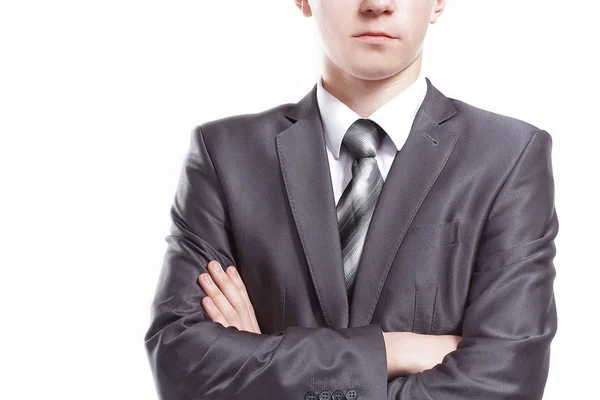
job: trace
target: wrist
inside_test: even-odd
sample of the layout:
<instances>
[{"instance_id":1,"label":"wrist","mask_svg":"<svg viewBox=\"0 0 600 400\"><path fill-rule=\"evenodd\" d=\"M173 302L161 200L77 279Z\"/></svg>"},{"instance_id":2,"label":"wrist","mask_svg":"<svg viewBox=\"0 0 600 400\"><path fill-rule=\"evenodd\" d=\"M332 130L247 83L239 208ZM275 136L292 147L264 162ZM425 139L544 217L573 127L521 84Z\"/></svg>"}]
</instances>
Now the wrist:
<instances>
[{"instance_id":1,"label":"wrist","mask_svg":"<svg viewBox=\"0 0 600 400\"><path fill-rule=\"evenodd\" d=\"M412 332L395 332L395 339L392 344L393 354L394 369L398 376L413 373L417 370L418 354L415 350L417 347L415 342L417 335Z\"/></svg>"},{"instance_id":2,"label":"wrist","mask_svg":"<svg viewBox=\"0 0 600 400\"><path fill-rule=\"evenodd\" d=\"M388 370L388 378L392 378L396 376L409 374L417 371L418 354L415 350L416 346L415 340L417 335L411 332L384 332L384 338L386 346L386 351Z\"/></svg>"}]
</instances>

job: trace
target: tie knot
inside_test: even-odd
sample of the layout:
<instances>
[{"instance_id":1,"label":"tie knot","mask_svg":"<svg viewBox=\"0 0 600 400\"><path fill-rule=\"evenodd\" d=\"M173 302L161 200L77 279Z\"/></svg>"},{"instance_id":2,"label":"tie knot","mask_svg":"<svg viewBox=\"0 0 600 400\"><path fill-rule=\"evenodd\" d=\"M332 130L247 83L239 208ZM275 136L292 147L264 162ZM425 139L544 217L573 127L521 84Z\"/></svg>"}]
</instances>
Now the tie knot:
<instances>
[{"instance_id":1,"label":"tie knot","mask_svg":"<svg viewBox=\"0 0 600 400\"><path fill-rule=\"evenodd\" d=\"M363 118L359 118L351 125L345 134L342 142L353 156L355 159L367 157L373 157L376 155L376 151L386 134L386 132L375 122L369 119Z\"/></svg>"}]
</instances>

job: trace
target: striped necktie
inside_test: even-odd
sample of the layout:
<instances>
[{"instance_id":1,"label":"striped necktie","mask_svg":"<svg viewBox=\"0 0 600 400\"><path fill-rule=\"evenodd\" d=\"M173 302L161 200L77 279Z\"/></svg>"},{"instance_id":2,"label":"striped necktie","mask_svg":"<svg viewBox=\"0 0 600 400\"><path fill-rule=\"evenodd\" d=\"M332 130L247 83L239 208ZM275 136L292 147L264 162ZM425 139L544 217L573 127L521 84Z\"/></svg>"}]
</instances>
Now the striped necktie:
<instances>
[{"instance_id":1,"label":"striped necktie","mask_svg":"<svg viewBox=\"0 0 600 400\"><path fill-rule=\"evenodd\" d=\"M348 297L351 298L352 290L367 231L378 197L384 182L375 157L377 149L386 135L385 131L376 123L370 119L360 118L355 121L346 132L342 142L354 159L352 166L352 177L341 196L336 207L343 259L344 276Z\"/></svg>"}]
</instances>

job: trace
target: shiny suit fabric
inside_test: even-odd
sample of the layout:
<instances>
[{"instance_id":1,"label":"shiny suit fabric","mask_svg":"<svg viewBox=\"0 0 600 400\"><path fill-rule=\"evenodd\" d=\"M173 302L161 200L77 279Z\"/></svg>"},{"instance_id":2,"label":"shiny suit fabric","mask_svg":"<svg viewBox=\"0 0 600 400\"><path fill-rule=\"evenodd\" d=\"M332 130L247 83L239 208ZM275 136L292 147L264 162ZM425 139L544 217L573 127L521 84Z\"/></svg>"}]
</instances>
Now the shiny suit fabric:
<instances>
[{"instance_id":1,"label":"shiny suit fabric","mask_svg":"<svg viewBox=\"0 0 600 400\"><path fill-rule=\"evenodd\" d=\"M151 322L143 340L160 400L238 399L304 399L307 393L336 392L366 400L401 399L412 400L541 399L548 374L551 342L557 330L557 315L553 289L555 240L558 230L551 157L552 141L550 133L521 120L493 113L445 96L427 78L427 92L406 142L396 155L376 205L357 272L352 300L348 301L344 284L341 248L323 132L314 86L299 102L284 104L257 113L232 116L204 123L193 130L170 213L172 220L167 248L151 308ZM205 294L196 280L212 259L238 268L255 310L262 334L255 334L210 321L200 303ZM431 370L388 378L383 332L404 331L434 335L449 334L462 336L459 346Z\"/></svg>"}]
</instances>

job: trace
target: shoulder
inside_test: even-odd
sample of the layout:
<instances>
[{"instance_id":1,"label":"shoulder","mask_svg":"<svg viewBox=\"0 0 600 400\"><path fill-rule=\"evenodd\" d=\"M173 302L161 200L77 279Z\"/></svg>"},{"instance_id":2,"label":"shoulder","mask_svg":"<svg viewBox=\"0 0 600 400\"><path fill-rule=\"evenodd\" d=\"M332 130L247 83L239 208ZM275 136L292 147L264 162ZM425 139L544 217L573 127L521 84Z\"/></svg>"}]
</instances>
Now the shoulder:
<instances>
[{"instance_id":1,"label":"shoulder","mask_svg":"<svg viewBox=\"0 0 600 400\"><path fill-rule=\"evenodd\" d=\"M196 132L202 134L205 140L213 142L226 141L253 141L262 137L272 137L291 124L285 116L286 112L296 103L283 103L257 112L232 115L203 122L195 128Z\"/></svg>"},{"instance_id":2,"label":"shoulder","mask_svg":"<svg viewBox=\"0 0 600 400\"><path fill-rule=\"evenodd\" d=\"M480 176L486 176L488 181L494 181L496 176L501 182L506 178L507 174L514 169L520 159L524 165L543 165L550 169L552 144L552 137L547 131L530 122L511 116L484 109L460 100L449 98L458 112L455 116L442 124L448 124L448 129L459 136L457 153L460 157L460 162L470 166Z\"/></svg>"},{"instance_id":3,"label":"shoulder","mask_svg":"<svg viewBox=\"0 0 600 400\"><path fill-rule=\"evenodd\" d=\"M451 125L450 129L460 135L462 141L468 141L484 150L499 152L520 153L537 133L538 139L551 142L551 136L547 131L532 123L515 117L488 110L455 98L449 98L457 111L456 117L447 122Z\"/></svg>"}]
</instances>

